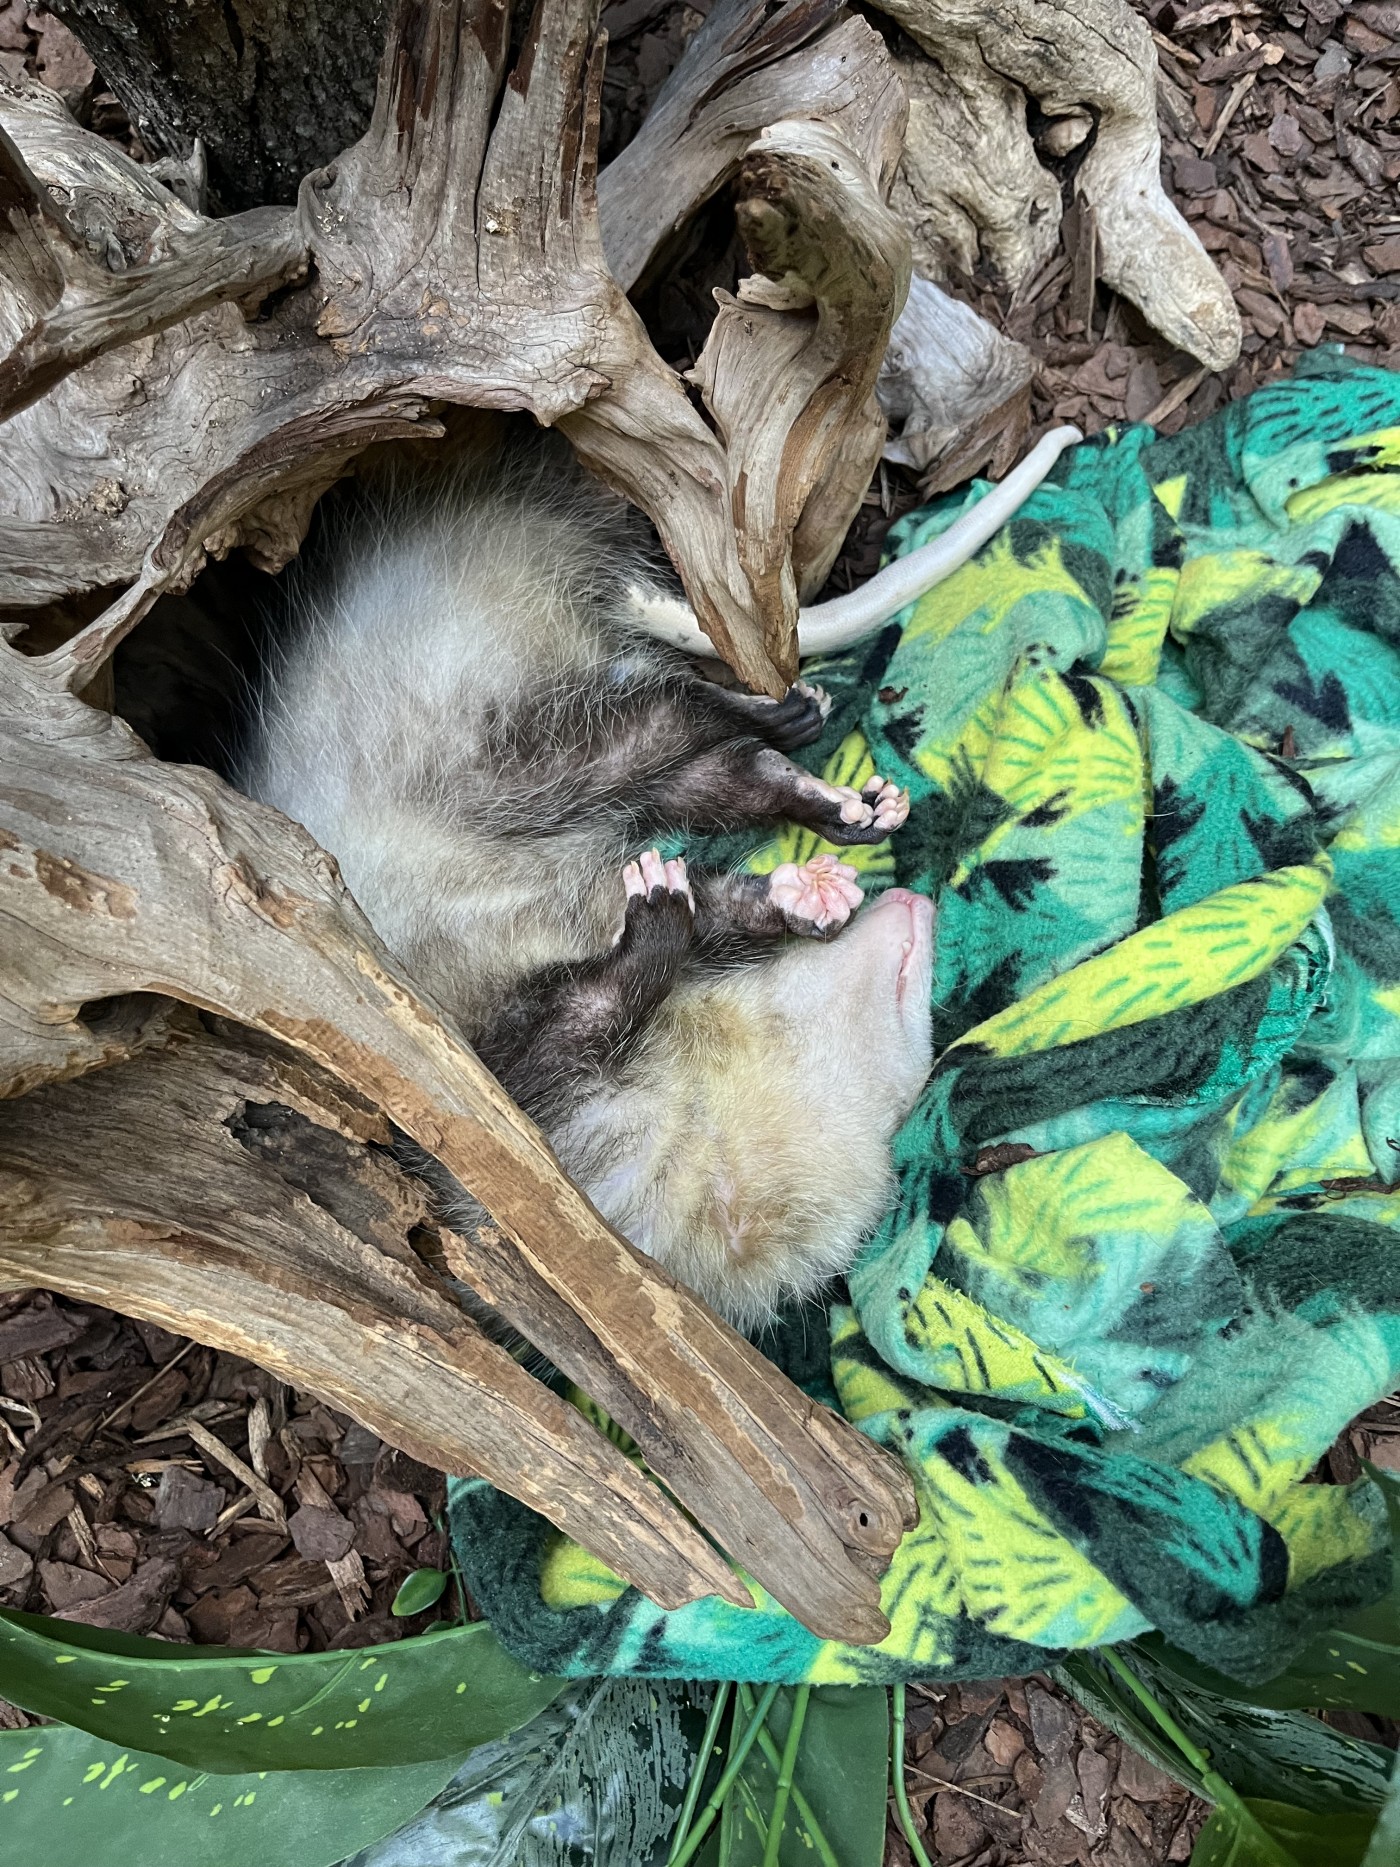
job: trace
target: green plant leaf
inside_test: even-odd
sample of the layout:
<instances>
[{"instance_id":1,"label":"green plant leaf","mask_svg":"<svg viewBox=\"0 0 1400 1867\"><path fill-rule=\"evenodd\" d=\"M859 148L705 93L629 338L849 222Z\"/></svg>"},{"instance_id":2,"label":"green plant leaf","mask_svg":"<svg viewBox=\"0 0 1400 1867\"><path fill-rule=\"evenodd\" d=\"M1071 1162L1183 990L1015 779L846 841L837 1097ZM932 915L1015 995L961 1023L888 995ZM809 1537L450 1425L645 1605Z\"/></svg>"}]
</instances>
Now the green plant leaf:
<instances>
[{"instance_id":1,"label":"green plant leaf","mask_svg":"<svg viewBox=\"0 0 1400 1867\"><path fill-rule=\"evenodd\" d=\"M1153 1635L1139 1643L1162 1664L1182 1679L1221 1695L1260 1707L1289 1709L1345 1707L1400 1719L1400 1594L1393 1590L1383 1600L1312 1641L1284 1671L1262 1685L1245 1686L1215 1672Z\"/></svg>"},{"instance_id":2,"label":"green plant leaf","mask_svg":"<svg viewBox=\"0 0 1400 1867\"><path fill-rule=\"evenodd\" d=\"M889 1696L884 1686L848 1687L822 1685L811 1689L778 1856L780 1867L820 1867L823 1860L834 1859L842 1867L881 1867L884 1851L889 1763ZM767 1742L754 1745L721 1814L719 1867L761 1867L778 1777L777 1765L792 1715L795 1691L786 1688L777 1695L767 1721ZM734 1735L746 1727L749 1715L736 1694ZM825 1855L809 1829L808 1810L817 1823L829 1853Z\"/></svg>"},{"instance_id":3,"label":"green plant leaf","mask_svg":"<svg viewBox=\"0 0 1400 1867\"><path fill-rule=\"evenodd\" d=\"M529 1672L504 1650L486 1624L460 1626L391 1644L314 1654L292 1655L177 1646L16 1612L0 1612L0 1694L26 1709L78 1727L101 1739L217 1772L341 1769L415 1763L455 1755L524 1725L557 1695L565 1682Z\"/></svg>"},{"instance_id":4,"label":"green plant leaf","mask_svg":"<svg viewBox=\"0 0 1400 1867\"><path fill-rule=\"evenodd\" d=\"M412 1617L435 1605L445 1591L449 1578L445 1572L435 1567L422 1567L411 1572L402 1583L391 1605L391 1614L401 1617Z\"/></svg>"},{"instance_id":5,"label":"green plant leaf","mask_svg":"<svg viewBox=\"0 0 1400 1867\"><path fill-rule=\"evenodd\" d=\"M530 1725L471 1754L451 1781L415 1819L366 1848L347 1867L575 1867L662 1867L705 1720L679 1682L605 1678L574 1682Z\"/></svg>"},{"instance_id":6,"label":"green plant leaf","mask_svg":"<svg viewBox=\"0 0 1400 1867\"><path fill-rule=\"evenodd\" d=\"M1189 1867L1362 1867L1375 1820L1371 1814L1319 1815L1278 1802L1249 1799L1244 1806L1258 1827L1225 1807L1217 1808L1198 1838Z\"/></svg>"},{"instance_id":7,"label":"green plant leaf","mask_svg":"<svg viewBox=\"0 0 1400 1867\"><path fill-rule=\"evenodd\" d=\"M180 1767L167 1759L103 1743L82 1730L56 1725L0 1734L0 1859L29 1867L132 1867L136 1863L178 1863L178 1867L324 1867L404 1823L434 1796L459 1764L455 1757L391 1768L214 1775Z\"/></svg>"},{"instance_id":8,"label":"green plant leaf","mask_svg":"<svg viewBox=\"0 0 1400 1867\"><path fill-rule=\"evenodd\" d=\"M1263 1708L1223 1697L1182 1680L1134 1643L1116 1650L1190 1739L1209 1755L1212 1769L1243 1797L1286 1802L1319 1813L1379 1809L1386 1798L1393 1754L1381 1746L1343 1735L1304 1713ZM1062 1668L1068 1687L1099 1715L1080 1687L1086 1677L1110 1702L1116 1717L1109 1725L1197 1793L1205 1793L1200 1779L1159 1730L1151 1728L1152 1743L1147 1743L1149 1716L1122 1686L1086 1655L1077 1655Z\"/></svg>"},{"instance_id":9,"label":"green plant leaf","mask_svg":"<svg viewBox=\"0 0 1400 1867\"><path fill-rule=\"evenodd\" d=\"M1395 1867L1400 1860L1400 1762L1393 1769L1386 1804L1376 1822L1367 1851L1363 1859L1362 1867Z\"/></svg>"},{"instance_id":10,"label":"green plant leaf","mask_svg":"<svg viewBox=\"0 0 1400 1867\"><path fill-rule=\"evenodd\" d=\"M1113 1674L1094 1661L1089 1652L1075 1652L1049 1670L1051 1676L1102 1725L1194 1794L1204 1793L1201 1776L1165 1736L1138 1701ZM1126 1662L1132 1663L1133 1648L1119 1649Z\"/></svg>"}]
</instances>

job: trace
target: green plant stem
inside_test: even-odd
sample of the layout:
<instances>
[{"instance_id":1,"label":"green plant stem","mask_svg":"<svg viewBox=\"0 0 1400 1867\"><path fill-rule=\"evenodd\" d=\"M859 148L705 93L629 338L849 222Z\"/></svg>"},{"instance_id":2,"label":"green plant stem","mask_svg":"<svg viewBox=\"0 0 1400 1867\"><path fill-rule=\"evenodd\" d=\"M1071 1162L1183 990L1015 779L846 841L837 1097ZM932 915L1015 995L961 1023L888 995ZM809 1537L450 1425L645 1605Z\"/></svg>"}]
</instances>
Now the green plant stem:
<instances>
[{"instance_id":1,"label":"green plant stem","mask_svg":"<svg viewBox=\"0 0 1400 1867\"><path fill-rule=\"evenodd\" d=\"M715 1819L757 1738L779 1689L778 1683L766 1687L750 1722L732 1753L715 1788L691 1831L672 1851L667 1867L683 1867L696 1854Z\"/></svg>"},{"instance_id":2,"label":"green plant stem","mask_svg":"<svg viewBox=\"0 0 1400 1867\"><path fill-rule=\"evenodd\" d=\"M811 1692L811 1685L803 1684L796 1691L788 1730L782 1752L769 1828L761 1867L777 1867L779 1847L792 1787L796 1759Z\"/></svg>"},{"instance_id":3,"label":"green plant stem","mask_svg":"<svg viewBox=\"0 0 1400 1867\"><path fill-rule=\"evenodd\" d=\"M916 1867L933 1867L930 1859L918 1838L908 1798L904 1767L905 1708L905 1685L897 1682L892 1688L893 1704L893 1723L891 1747L891 1769L894 1792L902 1830Z\"/></svg>"},{"instance_id":4,"label":"green plant stem","mask_svg":"<svg viewBox=\"0 0 1400 1867\"><path fill-rule=\"evenodd\" d=\"M1211 1766L1209 1755L1191 1740L1145 1685L1112 1648L1099 1649L1097 1656L1103 1660L1140 1702L1153 1720L1199 1774L1204 1792L1215 1804L1228 1810L1238 1824L1251 1832L1265 1857L1279 1867L1298 1867L1295 1858L1265 1830L1236 1791Z\"/></svg>"},{"instance_id":5,"label":"green plant stem","mask_svg":"<svg viewBox=\"0 0 1400 1867\"><path fill-rule=\"evenodd\" d=\"M811 1841L820 1867L842 1867L815 1814L800 1788L794 1783L791 1794L792 1804ZM766 1726L760 1730L758 1742L765 1759L776 1776L780 1769L780 1759L776 1744ZM753 1702L752 1695L744 1685L740 1684L738 1689L741 1704L748 1710L752 1710Z\"/></svg>"},{"instance_id":6,"label":"green plant stem","mask_svg":"<svg viewBox=\"0 0 1400 1867\"><path fill-rule=\"evenodd\" d=\"M686 1840L703 1785L710 1758L714 1751L732 1687L727 1681L717 1685L706 1723L695 1768L690 1779L674 1832L671 1852L668 1856L668 1867L674 1861L676 1851Z\"/></svg>"}]
</instances>

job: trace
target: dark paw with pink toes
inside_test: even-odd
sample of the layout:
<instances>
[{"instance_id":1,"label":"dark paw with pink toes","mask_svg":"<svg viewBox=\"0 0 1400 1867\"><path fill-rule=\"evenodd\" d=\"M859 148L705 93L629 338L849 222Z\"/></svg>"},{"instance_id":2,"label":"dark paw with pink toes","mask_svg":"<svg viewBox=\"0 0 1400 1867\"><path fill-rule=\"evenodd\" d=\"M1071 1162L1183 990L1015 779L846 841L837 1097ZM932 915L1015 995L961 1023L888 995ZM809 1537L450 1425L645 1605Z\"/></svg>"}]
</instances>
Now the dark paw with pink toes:
<instances>
[{"instance_id":1,"label":"dark paw with pink toes","mask_svg":"<svg viewBox=\"0 0 1400 1867\"><path fill-rule=\"evenodd\" d=\"M909 795L891 782L877 776L871 778L861 790L828 784L816 778L808 778L802 788L817 806L805 819L829 841L839 844L866 844L880 841L905 822L909 811Z\"/></svg>"},{"instance_id":2,"label":"dark paw with pink toes","mask_svg":"<svg viewBox=\"0 0 1400 1867\"><path fill-rule=\"evenodd\" d=\"M819 738L831 709L831 700L822 688L798 680L779 701L758 699L757 703L762 709L758 726L763 738L777 749L788 752L809 744Z\"/></svg>"}]
</instances>

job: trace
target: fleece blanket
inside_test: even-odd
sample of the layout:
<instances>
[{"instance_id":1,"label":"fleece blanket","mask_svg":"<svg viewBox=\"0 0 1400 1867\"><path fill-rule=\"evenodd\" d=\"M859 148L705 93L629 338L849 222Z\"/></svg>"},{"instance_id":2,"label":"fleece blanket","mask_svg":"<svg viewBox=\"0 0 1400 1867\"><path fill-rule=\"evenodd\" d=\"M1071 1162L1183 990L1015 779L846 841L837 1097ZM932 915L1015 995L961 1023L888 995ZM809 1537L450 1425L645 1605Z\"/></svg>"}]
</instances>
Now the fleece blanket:
<instances>
[{"instance_id":1,"label":"fleece blanket","mask_svg":"<svg viewBox=\"0 0 1400 1867\"><path fill-rule=\"evenodd\" d=\"M1153 1630L1242 1682L1271 1675L1319 1628L1381 1594L1390 1576L1385 1515L1374 1487L1304 1482L1337 1433L1400 1376L1400 846L1400 378L1331 353L1177 437L1110 429L1072 451L1000 536L875 640L817 671L837 700L814 766L845 783L878 770L910 788L910 821L887 845L853 853L871 893L893 881L937 896L940 912L933 996L938 1063L895 1147L900 1197L829 1310L794 1318L763 1345L806 1386L908 1462L921 1507L882 1584L891 1635L876 1649L820 1641L754 1584L751 1611L708 1600L663 1613L524 1508L480 1483L457 1483L450 1503L455 1544L469 1584L505 1642L533 1665L556 1672L851 1682L1025 1673L1065 1653ZM816 842L792 830L759 848L691 850L760 867L814 853ZM913 549L987 489L982 486L900 522L892 548Z\"/></svg>"}]
</instances>

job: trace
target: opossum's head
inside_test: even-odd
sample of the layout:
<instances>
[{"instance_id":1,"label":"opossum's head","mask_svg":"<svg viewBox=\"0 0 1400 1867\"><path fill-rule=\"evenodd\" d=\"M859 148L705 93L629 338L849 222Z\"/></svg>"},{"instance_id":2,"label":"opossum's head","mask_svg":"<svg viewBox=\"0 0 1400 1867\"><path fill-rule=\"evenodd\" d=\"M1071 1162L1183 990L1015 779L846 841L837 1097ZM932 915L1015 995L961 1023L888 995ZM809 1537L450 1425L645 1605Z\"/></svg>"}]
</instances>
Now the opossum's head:
<instances>
[{"instance_id":1,"label":"opossum's head","mask_svg":"<svg viewBox=\"0 0 1400 1867\"><path fill-rule=\"evenodd\" d=\"M684 985L667 1000L624 1082L589 1099L552 1138L561 1158L610 1222L737 1325L759 1326L783 1300L809 1294L848 1265L892 1198L889 1143L929 1074L932 1060L930 993L935 910L926 898L895 888L859 913L832 942L791 941L770 958L734 972Z\"/></svg>"},{"instance_id":2,"label":"opossum's head","mask_svg":"<svg viewBox=\"0 0 1400 1867\"><path fill-rule=\"evenodd\" d=\"M838 1127L853 1097L865 1097L871 1120L881 1122L886 1140L910 1109L932 1066L931 983L935 912L928 898L897 887L862 909L839 938L828 942L792 941L773 964L758 971L753 987L783 1021L785 1060L815 1091L814 1114Z\"/></svg>"}]
</instances>

